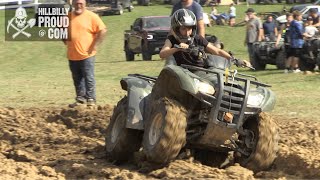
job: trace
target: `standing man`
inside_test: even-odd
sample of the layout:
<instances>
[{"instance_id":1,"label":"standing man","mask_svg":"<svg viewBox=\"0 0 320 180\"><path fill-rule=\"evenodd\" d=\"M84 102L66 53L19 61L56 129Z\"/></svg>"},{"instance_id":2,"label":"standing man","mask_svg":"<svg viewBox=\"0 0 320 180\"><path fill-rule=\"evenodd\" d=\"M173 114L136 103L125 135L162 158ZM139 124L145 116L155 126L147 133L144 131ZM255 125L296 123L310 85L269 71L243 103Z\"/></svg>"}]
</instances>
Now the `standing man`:
<instances>
[{"instance_id":1,"label":"standing man","mask_svg":"<svg viewBox=\"0 0 320 180\"><path fill-rule=\"evenodd\" d=\"M101 43L105 34L107 30L105 25L98 15L86 9L86 0L73 0L74 11L69 14L70 22L69 31L70 37L70 41L63 41L67 46L67 56L69 60L69 66L71 71L76 93L75 103L68 106L73 107L78 105L87 103L87 106L91 106L95 105L96 99L96 92L94 72L94 65L97 46Z\"/></svg>"},{"instance_id":2,"label":"standing man","mask_svg":"<svg viewBox=\"0 0 320 180\"><path fill-rule=\"evenodd\" d=\"M182 8L187 9L191 11L195 14L197 21L198 33L196 34L202 35L200 36L205 37L205 27L203 17L203 10L200 4L199 4L193 0L180 0L180 2L176 3L173 7L171 14L171 17L174 13L174 12Z\"/></svg>"},{"instance_id":3,"label":"standing man","mask_svg":"<svg viewBox=\"0 0 320 180\"><path fill-rule=\"evenodd\" d=\"M261 41L263 33L262 24L260 20L255 14L255 12L253 8L248 8L246 12L245 12L248 18L247 26L246 31L245 45L247 45L249 56L249 57L251 64L254 64L253 59L254 52L253 45L254 42Z\"/></svg>"},{"instance_id":4,"label":"standing man","mask_svg":"<svg viewBox=\"0 0 320 180\"><path fill-rule=\"evenodd\" d=\"M263 27L264 37L266 41L276 41L276 39L278 32L276 23L273 20L273 19L272 15L268 15L267 18L267 20L263 23Z\"/></svg>"}]
</instances>

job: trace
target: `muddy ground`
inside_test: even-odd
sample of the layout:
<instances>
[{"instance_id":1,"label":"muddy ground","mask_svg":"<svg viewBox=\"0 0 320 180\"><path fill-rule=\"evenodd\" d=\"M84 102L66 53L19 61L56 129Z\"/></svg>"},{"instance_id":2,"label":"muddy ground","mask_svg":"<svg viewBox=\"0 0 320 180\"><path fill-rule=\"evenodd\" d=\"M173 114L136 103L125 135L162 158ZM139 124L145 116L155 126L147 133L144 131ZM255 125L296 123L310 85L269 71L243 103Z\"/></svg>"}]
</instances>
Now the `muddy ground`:
<instances>
[{"instance_id":1,"label":"muddy ground","mask_svg":"<svg viewBox=\"0 0 320 180\"><path fill-rule=\"evenodd\" d=\"M215 168L203 165L195 161L191 157L173 161L166 167L151 168L143 162L135 162L119 165L112 164L107 158L104 152L104 134L112 112L113 106L98 107L94 109L80 108L76 109L64 108L36 108L24 109L0 108L0 179L81 179L154 179L158 178L171 179L201 179L205 178L224 179L259 179L263 178L280 179L320 179L320 158L319 154L320 146L320 122L310 120L285 117L273 116L279 123L281 130L280 150L278 157L270 170L261 172L255 174L251 171L235 164L223 169Z\"/></svg>"}]
</instances>

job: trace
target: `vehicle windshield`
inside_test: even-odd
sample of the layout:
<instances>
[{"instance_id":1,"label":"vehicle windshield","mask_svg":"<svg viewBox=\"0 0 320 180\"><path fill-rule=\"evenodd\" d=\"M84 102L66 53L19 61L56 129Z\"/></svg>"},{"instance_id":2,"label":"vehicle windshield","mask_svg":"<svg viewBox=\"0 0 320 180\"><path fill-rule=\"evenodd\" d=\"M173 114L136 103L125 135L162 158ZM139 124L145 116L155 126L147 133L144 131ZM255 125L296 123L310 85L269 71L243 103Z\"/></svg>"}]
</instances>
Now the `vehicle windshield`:
<instances>
[{"instance_id":1,"label":"vehicle windshield","mask_svg":"<svg viewBox=\"0 0 320 180\"><path fill-rule=\"evenodd\" d=\"M170 27L170 17L153 17L151 18L147 18L145 19L143 27L145 28L149 28L166 27Z\"/></svg>"}]
</instances>

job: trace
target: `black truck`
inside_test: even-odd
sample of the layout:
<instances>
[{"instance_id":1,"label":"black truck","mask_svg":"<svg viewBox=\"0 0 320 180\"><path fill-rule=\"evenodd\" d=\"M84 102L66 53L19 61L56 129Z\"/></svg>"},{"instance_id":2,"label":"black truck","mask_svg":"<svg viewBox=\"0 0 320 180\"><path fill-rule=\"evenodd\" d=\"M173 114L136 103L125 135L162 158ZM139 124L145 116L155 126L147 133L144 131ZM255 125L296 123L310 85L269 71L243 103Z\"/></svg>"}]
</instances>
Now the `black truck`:
<instances>
[{"instance_id":1,"label":"black truck","mask_svg":"<svg viewBox=\"0 0 320 180\"><path fill-rule=\"evenodd\" d=\"M127 61L134 61L134 54L142 54L142 60L152 60L152 55L159 53L165 41L170 30L170 16L144 16L136 19L130 29L125 31L124 36L124 49Z\"/></svg>"}]
</instances>

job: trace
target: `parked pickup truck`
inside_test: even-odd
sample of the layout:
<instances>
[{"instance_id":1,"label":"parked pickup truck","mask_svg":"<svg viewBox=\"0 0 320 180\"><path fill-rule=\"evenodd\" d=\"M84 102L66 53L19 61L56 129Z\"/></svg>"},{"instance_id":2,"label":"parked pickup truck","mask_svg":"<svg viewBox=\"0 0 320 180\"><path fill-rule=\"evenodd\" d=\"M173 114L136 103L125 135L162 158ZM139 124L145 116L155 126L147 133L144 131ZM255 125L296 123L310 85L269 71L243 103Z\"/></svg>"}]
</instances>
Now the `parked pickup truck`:
<instances>
[{"instance_id":1,"label":"parked pickup truck","mask_svg":"<svg viewBox=\"0 0 320 180\"><path fill-rule=\"evenodd\" d=\"M124 49L127 61L134 61L134 54L142 54L142 60L152 60L152 55L158 54L163 46L168 34L170 30L170 16L144 16L136 19L132 25L130 30L126 30L124 34Z\"/></svg>"},{"instance_id":2,"label":"parked pickup truck","mask_svg":"<svg viewBox=\"0 0 320 180\"><path fill-rule=\"evenodd\" d=\"M309 5L311 6L307 6L301 10L300 11L302 15L304 21L308 16L311 8L312 9L316 9L317 12L320 12L320 6L316 5ZM275 19L280 23L285 23L287 22L286 17L286 15L281 15L283 16L279 16L278 18Z\"/></svg>"}]
</instances>

